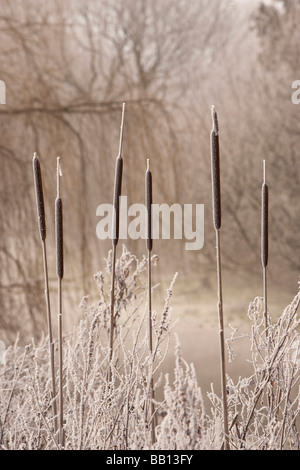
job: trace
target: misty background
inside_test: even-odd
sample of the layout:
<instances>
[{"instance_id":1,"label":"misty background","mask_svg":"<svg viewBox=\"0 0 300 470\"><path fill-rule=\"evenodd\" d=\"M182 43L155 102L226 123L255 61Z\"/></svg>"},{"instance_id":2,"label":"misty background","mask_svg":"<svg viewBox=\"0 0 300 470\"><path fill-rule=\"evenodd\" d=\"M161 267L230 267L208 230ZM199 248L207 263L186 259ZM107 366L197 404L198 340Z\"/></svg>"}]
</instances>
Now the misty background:
<instances>
[{"instance_id":1,"label":"misty background","mask_svg":"<svg viewBox=\"0 0 300 470\"><path fill-rule=\"evenodd\" d=\"M122 103L126 102L123 149L124 164L122 193L128 196L128 204L144 203L144 177L149 157L153 178L153 198L155 203L205 204L205 243L201 251L185 251L185 240L155 241L154 252L160 258L154 275L157 282L171 279L177 270L182 281L180 294L189 301L189 279L193 279L195 292L202 299L215 288L215 235L212 220L211 197L210 152L211 106L215 105L219 117L221 163L223 264L238 297L242 280L261 296L260 234L262 167L265 159L270 195L270 279L278 292L296 293L300 267L299 246L299 140L300 130L299 117L300 107L292 103L292 82L299 79L300 0L284 0L263 2L251 0L50 0L15 0L11 2L0 1L0 79L6 83L6 104L0 106L1 203L0 208L0 333L3 340L12 341L19 330L22 342L32 335L40 337L46 326L42 256L37 221L31 157L37 151L42 169L48 233L47 244L51 290L56 294L54 222L54 203L56 195L56 157L61 156L64 212L65 269L64 290L68 318L78 315L78 306L82 297L95 289L94 274L102 269L112 243L99 240L96 235L96 209L101 203L112 203L115 161L118 151ZM145 241L127 240L126 247L138 256L145 255Z\"/></svg>"}]
</instances>

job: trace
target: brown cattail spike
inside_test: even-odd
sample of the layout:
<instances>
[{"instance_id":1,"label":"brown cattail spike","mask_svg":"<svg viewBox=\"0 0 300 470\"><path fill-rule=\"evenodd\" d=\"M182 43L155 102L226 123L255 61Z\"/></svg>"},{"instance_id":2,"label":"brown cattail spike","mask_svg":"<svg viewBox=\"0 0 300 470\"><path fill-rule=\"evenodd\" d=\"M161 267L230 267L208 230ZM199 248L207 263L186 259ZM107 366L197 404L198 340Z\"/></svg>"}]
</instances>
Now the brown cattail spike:
<instances>
[{"instance_id":1,"label":"brown cattail spike","mask_svg":"<svg viewBox=\"0 0 300 470\"><path fill-rule=\"evenodd\" d=\"M152 231L152 174L149 167L149 158L147 161L147 169L145 178L146 192L146 207L147 211L146 228L146 244L147 250L151 251L153 246Z\"/></svg>"},{"instance_id":2,"label":"brown cattail spike","mask_svg":"<svg viewBox=\"0 0 300 470\"><path fill-rule=\"evenodd\" d=\"M211 133L211 157L212 179L213 201L213 210L214 226L217 231L221 228L221 201L220 178L220 173L219 150L219 132L218 125L217 114L214 107L212 107L212 113L213 127Z\"/></svg>"},{"instance_id":3,"label":"brown cattail spike","mask_svg":"<svg viewBox=\"0 0 300 470\"><path fill-rule=\"evenodd\" d=\"M63 213L62 202L61 198L56 198L55 208L56 230L56 243L57 265L57 275L61 280L63 277L64 273L63 250Z\"/></svg>"},{"instance_id":4,"label":"brown cattail spike","mask_svg":"<svg viewBox=\"0 0 300 470\"><path fill-rule=\"evenodd\" d=\"M262 265L265 269L268 264L268 215L269 195L268 186L266 183L266 172L265 159L263 162L263 173L262 196L262 214L261 237L261 250Z\"/></svg>"},{"instance_id":5,"label":"brown cattail spike","mask_svg":"<svg viewBox=\"0 0 300 470\"><path fill-rule=\"evenodd\" d=\"M44 202L43 189L41 172L40 163L36 153L34 153L33 160L33 171L35 188L38 220L40 236L42 241L45 241L46 237L46 228L45 213Z\"/></svg>"},{"instance_id":6,"label":"brown cattail spike","mask_svg":"<svg viewBox=\"0 0 300 470\"><path fill-rule=\"evenodd\" d=\"M261 244L262 267L267 267L268 263L268 208L269 200L268 189L268 185L265 183L263 183L262 188L262 221Z\"/></svg>"},{"instance_id":7,"label":"brown cattail spike","mask_svg":"<svg viewBox=\"0 0 300 470\"><path fill-rule=\"evenodd\" d=\"M60 177L62 176L60 163L60 159L58 156L57 161L57 197L55 203L55 212L56 234L56 241L57 273L58 279L62 279L64 274L64 264L63 241L63 209L62 200L60 196Z\"/></svg>"},{"instance_id":8,"label":"brown cattail spike","mask_svg":"<svg viewBox=\"0 0 300 470\"><path fill-rule=\"evenodd\" d=\"M122 156L120 155L116 158L115 177L114 189L113 210L113 230L112 241L115 246L118 244L119 236L119 232L120 210L120 200L122 184L123 162Z\"/></svg>"}]
</instances>

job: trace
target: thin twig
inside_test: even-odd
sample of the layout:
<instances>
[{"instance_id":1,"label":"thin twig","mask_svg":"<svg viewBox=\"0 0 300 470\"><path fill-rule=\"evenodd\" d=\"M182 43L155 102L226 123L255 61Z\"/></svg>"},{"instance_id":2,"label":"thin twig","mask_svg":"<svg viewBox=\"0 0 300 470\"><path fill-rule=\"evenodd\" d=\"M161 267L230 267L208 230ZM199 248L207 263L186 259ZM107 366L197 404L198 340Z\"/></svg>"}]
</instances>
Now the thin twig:
<instances>
[{"instance_id":1,"label":"thin twig","mask_svg":"<svg viewBox=\"0 0 300 470\"><path fill-rule=\"evenodd\" d=\"M18 381L22 371L23 371L23 367L26 355L30 347L26 346L22 357L21 364L19 367L15 367L14 372L15 370L15 375L12 386L10 394L8 400L5 412L4 411L4 416L3 420L1 424L0 439L0 443L2 443L3 437L3 433L6 422L13 395L15 391L16 387Z\"/></svg>"},{"instance_id":2,"label":"thin twig","mask_svg":"<svg viewBox=\"0 0 300 470\"><path fill-rule=\"evenodd\" d=\"M119 149L119 155L122 155L123 139L124 122L125 110L125 103L123 103L122 108L122 114L121 121L120 132Z\"/></svg>"}]
</instances>

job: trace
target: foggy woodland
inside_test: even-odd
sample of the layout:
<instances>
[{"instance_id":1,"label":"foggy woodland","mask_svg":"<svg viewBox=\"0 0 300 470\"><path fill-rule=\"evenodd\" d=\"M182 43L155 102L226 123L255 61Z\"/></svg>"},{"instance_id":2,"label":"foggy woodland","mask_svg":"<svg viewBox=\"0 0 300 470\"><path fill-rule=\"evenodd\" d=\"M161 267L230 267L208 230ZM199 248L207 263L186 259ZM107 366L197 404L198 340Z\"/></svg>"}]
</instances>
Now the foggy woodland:
<instances>
[{"instance_id":1,"label":"foggy woodland","mask_svg":"<svg viewBox=\"0 0 300 470\"><path fill-rule=\"evenodd\" d=\"M1 338L14 338L17 330L39 336L45 325L44 308L43 275L32 172L32 155L37 152L42 167L48 231L47 235L50 281L55 282L54 202L56 193L56 157L61 156L65 239L65 287L77 306L83 296L92 291L94 273L100 270L111 244L96 237L96 209L101 203L112 203L115 161L117 157L122 103L126 102L123 149L124 167L122 193L128 196L128 203L144 203L144 179L147 157L150 161L153 177L153 198L156 203L205 204L205 246L197 252L185 251L184 240L155 241L154 251L159 257L159 274L171 277L175 271L191 273L205 272L214 263L215 243L212 223L210 157L211 106L215 105L219 116L223 213L223 262L230 270L260 270L260 226L262 163L265 159L270 194L270 258L278 279L285 283L285 272L293 273L296 285L300 267L299 246L300 173L299 160L300 107L291 102L292 82L299 79L299 42L300 0L283 0L266 3L243 0L47 0L15 0L11 2L0 1L0 79L6 83L6 104L0 106L1 203L0 208L0 324ZM126 247L141 257L145 249L144 241L127 240Z\"/></svg>"}]
</instances>

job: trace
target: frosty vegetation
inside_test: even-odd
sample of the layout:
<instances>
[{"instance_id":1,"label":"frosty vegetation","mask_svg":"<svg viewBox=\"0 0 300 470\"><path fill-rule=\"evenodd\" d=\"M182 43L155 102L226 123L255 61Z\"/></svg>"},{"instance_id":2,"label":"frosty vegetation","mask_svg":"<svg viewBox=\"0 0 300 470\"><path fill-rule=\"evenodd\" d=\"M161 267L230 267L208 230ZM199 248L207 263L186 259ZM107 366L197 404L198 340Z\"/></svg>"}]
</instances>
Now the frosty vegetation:
<instances>
[{"instance_id":1,"label":"frosty vegetation","mask_svg":"<svg viewBox=\"0 0 300 470\"><path fill-rule=\"evenodd\" d=\"M109 350L109 276L111 269L111 252L107 258L105 271L95 274L100 299L94 304L86 297L81 301L82 319L70 334L64 336L64 449L104 449L108 450L131 449L194 449L221 449L223 444L222 425L222 401L212 388L208 395L211 403L209 409L205 409L194 366L186 362L182 355L179 339L175 348L174 369L171 374L161 374L161 367L168 351L173 325L170 312L170 302L174 279L167 293L164 306L160 314L153 312L153 354L149 354L146 330L147 292L144 275L147 265L146 258L139 260L124 247L116 266L115 337L111 383L107 379ZM230 449L300 449L298 432L300 363L299 358L299 319L297 315L300 299L299 292L275 323L265 330L261 299L257 298L250 303L248 315L252 322L252 330L248 338L252 356L252 372L250 376L240 378L235 382L227 376ZM0 363L0 448L13 450L22 449L59 449L54 431L47 337L36 344L34 340L24 348L16 344L8 348ZM150 416L149 391L153 376L155 390L164 392L155 395L155 416ZM234 329L227 343L230 360L234 360L234 340L244 334ZM151 419L155 419L155 441L151 437Z\"/></svg>"}]
</instances>

